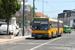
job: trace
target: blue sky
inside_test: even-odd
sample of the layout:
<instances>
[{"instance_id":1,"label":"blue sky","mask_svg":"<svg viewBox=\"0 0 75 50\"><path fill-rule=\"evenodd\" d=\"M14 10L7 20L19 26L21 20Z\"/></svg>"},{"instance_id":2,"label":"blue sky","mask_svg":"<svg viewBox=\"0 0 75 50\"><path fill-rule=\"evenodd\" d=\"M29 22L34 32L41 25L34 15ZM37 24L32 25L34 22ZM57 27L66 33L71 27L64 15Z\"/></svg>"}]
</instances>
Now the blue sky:
<instances>
[{"instance_id":1,"label":"blue sky","mask_svg":"<svg viewBox=\"0 0 75 50\"><path fill-rule=\"evenodd\" d=\"M58 14L63 12L63 10L71 10L75 9L75 1L73 0L44 0L44 10L44 14L47 15L52 18L55 18L59 15ZM35 7L37 8L36 12L42 12L42 2L43 0L35 0ZM28 0L30 3L32 7L33 5L33 0Z\"/></svg>"}]
</instances>

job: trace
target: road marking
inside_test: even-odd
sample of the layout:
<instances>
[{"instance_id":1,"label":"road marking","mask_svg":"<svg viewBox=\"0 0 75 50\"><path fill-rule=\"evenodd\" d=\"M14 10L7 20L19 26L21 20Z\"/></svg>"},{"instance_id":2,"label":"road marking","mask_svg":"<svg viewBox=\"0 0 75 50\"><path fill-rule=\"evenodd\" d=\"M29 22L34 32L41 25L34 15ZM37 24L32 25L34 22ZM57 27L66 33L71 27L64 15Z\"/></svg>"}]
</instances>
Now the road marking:
<instances>
[{"instance_id":1,"label":"road marking","mask_svg":"<svg viewBox=\"0 0 75 50\"><path fill-rule=\"evenodd\" d=\"M49 47L49 49L56 50L70 50L74 48L66 47Z\"/></svg>"},{"instance_id":2,"label":"road marking","mask_svg":"<svg viewBox=\"0 0 75 50\"><path fill-rule=\"evenodd\" d=\"M42 44L40 43L13 43L10 45L17 45L15 44L21 45L28 44L32 44L36 45L37 44Z\"/></svg>"},{"instance_id":3,"label":"road marking","mask_svg":"<svg viewBox=\"0 0 75 50\"><path fill-rule=\"evenodd\" d=\"M59 46L72 46L69 44L52 44L50 43L46 45L48 45Z\"/></svg>"},{"instance_id":4,"label":"road marking","mask_svg":"<svg viewBox=\"0 0 75 50\"><path fill-rule=\"evenodd\" d=\"M33 50L45 45L52 42L62 38L63 37L58 37L60 38L57 38L47 42L37 46L30 49L31 50Z\"/></svg>"}]
</instances>

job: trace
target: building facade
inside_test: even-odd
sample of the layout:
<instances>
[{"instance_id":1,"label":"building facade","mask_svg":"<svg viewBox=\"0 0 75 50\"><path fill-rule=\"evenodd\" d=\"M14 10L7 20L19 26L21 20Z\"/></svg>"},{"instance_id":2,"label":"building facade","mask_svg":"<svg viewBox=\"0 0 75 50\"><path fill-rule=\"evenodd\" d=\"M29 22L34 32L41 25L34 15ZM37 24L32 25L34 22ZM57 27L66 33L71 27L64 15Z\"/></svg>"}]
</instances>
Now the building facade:
<instances>
[{"instance_id":1,"label":"building facade","mask_svg":"<svg viewBox=\"0 0 75 50\"><path fill-rule=\"evenodd\" d=\"M64 23L64 25L68 25L74 28L75 28L75 10L64 10L63 13L59 13L58 15L58 19L63 21Z\"/></svg>"},{"instance_id":2,"label":"building facade","mask_svg":"<svg viewBox=\"0 0 75 50\"><path fill-rule=\"evenodd\" d=\"M23 15L23 0L19 0L19 2L21 5L21 6L20 10L16 12L15 16L19 16ZM24 5L25 3L24 9L25 7L24 11L26 12L30 12L30 2L29 4L28 0L25 0L25 1Z\"/></svg>"},{"instance_id":3,"label":"building facade","mask_svg":"<svg viewBox=\"0 0 75 50\"><path fill-rule=\"evenodd\" d=\"M18 23L20 27L23 27L23 0L19 0L19 3L21 3L21 7L19 11L18 12L17 11L15 15L17 19L17 23ZM30 2L29 4L28 0L25 0L25 1L24 5L25 3L24 9L25 7L24 12L25 16L26 16L28 16L30 13ZM26 20L28 18L25 17L25 19Z\"/></svg>"}]
</instances>

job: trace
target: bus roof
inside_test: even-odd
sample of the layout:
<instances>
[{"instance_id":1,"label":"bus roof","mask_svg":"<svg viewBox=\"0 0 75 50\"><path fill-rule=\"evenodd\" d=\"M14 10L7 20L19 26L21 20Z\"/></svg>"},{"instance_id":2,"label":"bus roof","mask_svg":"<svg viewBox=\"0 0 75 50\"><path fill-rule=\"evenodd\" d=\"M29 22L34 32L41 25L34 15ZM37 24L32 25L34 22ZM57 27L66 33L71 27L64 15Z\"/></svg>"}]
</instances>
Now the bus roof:
<instances>
[{"instance_id":1,"label":"bus roof","mask_svg":"<svg viewBox=\"0 0 75 50\"><path fill-rule=\"evenodd\" d=\"M58 20L56 19L50 19L52 18L48 19L51 21L58 22ZM60 23L63 23L63 21L59 20Z\"/></svg>"},{"instance_id":2,"label":"bus roof","mask_svg":"<svg viewBox=\"0 0 75 50\"><path fill-rule=\"evenodd\" d=\"M59 22L58 21L57 19L54 19L46 17L33 17L36 18L44 18L49 19L49 21ZM63 21L59 20L60 23L63 23Z\"/></svg>"},{"instance_id":3,"label":"bus roof","mask_svg":"<svg viewBox=\"0 0 75 50\"><path fill-rule=\"evenodd\" d=\"M33 17L36 18L48 18L46 17Z\"/></svg>"}]
</instances>

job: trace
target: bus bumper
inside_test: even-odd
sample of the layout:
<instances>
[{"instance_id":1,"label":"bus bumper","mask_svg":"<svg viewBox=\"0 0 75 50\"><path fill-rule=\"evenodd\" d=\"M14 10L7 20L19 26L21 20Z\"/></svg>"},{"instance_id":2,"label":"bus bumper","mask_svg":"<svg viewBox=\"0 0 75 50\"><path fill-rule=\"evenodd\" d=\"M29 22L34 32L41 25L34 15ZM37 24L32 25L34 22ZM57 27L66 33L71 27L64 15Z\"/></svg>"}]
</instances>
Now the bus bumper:
<instances>
[{"instance_id":1,"label":"bus bumper","mask_svg":"<svg viewBox=\"0 0 75 50\"><path fill-rule=\"evenodd\" d=\"M39 38L44 37L49 38L51 36L47 33L32 33L32 37L38 37Z\"/></svg>"}]
</instances>

